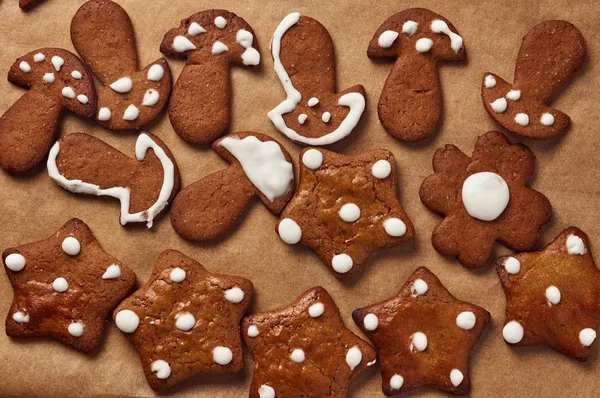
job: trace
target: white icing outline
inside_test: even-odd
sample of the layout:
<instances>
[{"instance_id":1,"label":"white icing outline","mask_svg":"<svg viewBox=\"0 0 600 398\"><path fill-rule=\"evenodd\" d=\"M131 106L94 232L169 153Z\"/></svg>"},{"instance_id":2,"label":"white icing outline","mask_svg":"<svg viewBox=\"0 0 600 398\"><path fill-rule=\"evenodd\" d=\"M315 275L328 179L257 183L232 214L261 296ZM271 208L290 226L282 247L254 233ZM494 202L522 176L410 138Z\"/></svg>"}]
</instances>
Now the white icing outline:
<instances>
[{"instance_id":1,"label":"white icing outline","mask_svg":"<svg viewBox=\"0 0 600 398\"><path fill-rule=\"evenodd\" d=\"M121 225L125 225L129 222L146 222L148 228L152 228L154 217L163 210L166 206L173 190L174 184L174 165L163 149L151 138L146 134L140 134L136 142L135 149L136 158L140 161L144 160L147 150L151 147L155 154L160 161L163 169L163 183L157 200L149 209L133 214L129 214L130 194L130 188L126 187L115 187L102 189L97 185L85 182L81 180L69 180L60 173L57 166L56 159L60 150L60 142L58 141L54 144L49 153L47 164L48 174L51 179L60 186L68 191L99 196L109 196L119 199L121 203L121 214L120 221Z\"/></svg>"}]
</instances>

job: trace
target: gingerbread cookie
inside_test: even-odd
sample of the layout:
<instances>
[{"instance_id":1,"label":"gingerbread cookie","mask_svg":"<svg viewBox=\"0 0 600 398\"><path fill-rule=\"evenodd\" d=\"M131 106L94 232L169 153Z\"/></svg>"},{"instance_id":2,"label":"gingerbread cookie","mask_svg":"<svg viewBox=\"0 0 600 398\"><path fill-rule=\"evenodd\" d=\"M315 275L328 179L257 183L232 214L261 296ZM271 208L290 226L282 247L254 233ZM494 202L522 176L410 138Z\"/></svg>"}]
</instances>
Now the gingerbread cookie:
<instances>
[{"instance_id":1,"label":"gingerbread cookie","mask_svg":"<svg viewBox=\"0 0 600 398\"><path fill-rule=\"evenodd\" d=\"M535 156L528 147L518 144L511 144L502 133L491 131L477 138L472 157L466 155L453 145L438 149L433 158L434 173L424 180L420 189L420 200L431 210L446 217L435 228L432 235L432 242L437 251L447 256L456 256L459 262L470 269L484 267L492 255L496 239L513 250L523 251L533 249L539 240L541 227L550 220L552 209L548 199L542 194L528 187L535 165Z\"/></svg>"},{"instance_id":2,"label":"gingerbread cookie","mask_svg":"<svg viewBox=\"0 0 600 398\"><path fill-rule=\"evenodd\" d=\"M485 73L482 83L482 96L484 107L493 120L508 131L521 136L536 139L546 139L565 131L571 122L569 116L549 106L570 79L583 65L586 54L586 45L580 31L568 21L553 20L543 22L533 27L523 39L516 62L513 85L492 73Z\"/></svg>"},{"instance_id":3,"label":"gingerbread cookie","mask_svg":"<svg viewBox=\"0 0 600 398\"><path fill-rule=\"evenodd\" d=\"M544 345L579 361L586 361L590 354L591 346L596 337L596 331L600 325L600 273L593 260L587 235L576 227L570 227L557 236L552 242L539 252L523 253L499 258L495 264L506 296L506 317L503 335L507 344L519 346Z\"/></svg>"},{"instance_id":4,"label":"gingerbread cookie","mask_svg":"<svg viewBox=\"0 0 600 398\"><path fill-rule=\"evenodd\" d=\"M251 282L243 278L209 273L200 263L176 250L165 250L158 258L149 281L140 289L121 303L113 312L116 325L137 349L147 381L154 390L160 390L174 385L194 375L230 373L238 372L243 369L243 358L240 334L240 322L252 299L253 287Z\"/></svg>"},{"instance_id":5,"label":"gingerbread cookie","mask_svg":"<svg viewBox=\"0 0 600 398\"><path fill-rule=\"evenodd\" d=\"M97 122L108 129L115 130L136 130L148 124L157 118L167 103L172 85L171 71L166 60L162 58L157 60L142 70L138 70L138 62L136 42L131 21L125 10L115 2L108 0L91 0L86 2L78 9L71 22L71 38L75 48L82 58L90 67L104 86L99 92Z\"/></svg>"},{"instance_id":6,"label":"gingerbread cookie","mask_svg":"<svg viewBox=\"0 0 600 398\"><path fill-rule=\"evenodd\" d=\"M135 158L131 158L102 141L89 135L81 133L74 133L66 136L55 143L51 150L47 163L48 175L61 187L71 192L101 196L109 196L119 199L121 203L120 225L145 222L150 229L154 220L166 207L179 190L179 173L172 154L162 141L150 133L141 133L138 137L135 148Z\"/></svg>"},{"instance_id":7,"label":"gingerbread cookie","mask_svg":"<svg viewBox=\"0 0 600 398\"><path fill-rule=\"evenodd\" d=\"M62 110L68 110L82 117L91 118L95 114L97 98L92 75L87 66L75 55L65 50L56 48L43 48L31 52L20 58L13 64L8 74L8 80L16 85L30 89L8 109L0 119L0 167L10 173L27 171L40 163L47 154L58 133L59 120Z\"/></svg>"},{"instance_id":8,"label":"gingerbread cookie","mask_svg":"<svg viewBox=\"0 0 600 398\"><path fill-rule=\"evenodd\" d=\"M288 152L275 140L263 134L254 132L236 132L228 135L214 142L212 146L217 153L230 163L229 167L209 175L183 189L176 197L171 208L171 222L176 232L187 239L195 241L209 241L224 235L236 222L253 197L257 196L273 214L279 215L292 196L294 188L294 176L292 160Z\"/></svg>"},{"instance_id":9,"label":"gingerbread cookie","mask_svg":"<svg viewBox=\"0 0 600 398\"><path fill-rule=\"evenodd\" d=\"M385 395L395 395L424 386L428 386L455 395L467 395L470 390L470 354L490 320L490 313L481 307L458 300L446 289L435 275L425 267L420 267L411 276L396 296L388 300L354 311L352 315L356 323L375 345L380 362L383 382L382 388Z\"/></svg>"},{"instance_id":10,"label":"gingerbread cookie","mask_svg":"<svg viewBox=\"0 0 600 398\"><path fill-rule=\"evenodd\" d=\"M305 292L290 305L272 311L254 314L245 318L242 324L243 338L251 353L254 360L254 371L249 394L250 398L273 398L277 397L296 398L343 398L347 396L350 385L364 373L376 360L376 354L373 348L346 328L341 318L339 310L330 295L321 287L315 287Z\"/></svg>"},{"instance_id":11,"label":"gingerbread cookie","mask_svg":"<svg viewBox=\"0 0 600 398\"><path fill-rule=\"evenodd\" d=\"M295 142L307 145L318 146L331 144L348 136L358 123L365 108L365 91L362 85L353 86L339 93L336 92L335 59L332 39L325 27L315 19L294 12L286 16L278 26L272 38L271 47L275 71L288 97L275 108L269 112L268 116L279 131Z\"/></svg>"},{"instance_id":12,"label":"gingerbread cookie","mask_svg":"<svg viewBox=\"0 0 600 398\"><path fill-rule=\"evenodd\" d=\"M188 142L198 144L209 144L225 133L229 125L231 108L230 101L231 92L229 71L231 64L247 66L257 66L260 62L260 55L253 30L244 20L233 13L225 10L207 10L195 14L181 21L180 27L172 29L166 33L160 47L161 52L168 56L186 58L186 63L174 87L169 107L169 118L174 129L179 136Z\"/></svg>"},{"instance_id":13,"label":"gingerbread cookie","mask_svg":"<svg viewBox=\"0 0 600 398\"><path fill-rule=\"evenodd\" d=\"M395 59L394 65L385 83L378 103L378 113L380 121L389 134L403 141L413 142L425 139L434 132L441 118L443 104L438 69L438 62L455 61L465 61L467 54L462 39L453 25L445 18L429 10L420 8L413 8L405 10L390 17L378 28L369 44L367 54L370 59Z\"/></svg>"},{"instance_id":14,"label":"gingerbread cookie","mask_svg":"<svg viewBox=\"0 0 600 398\"><path fill-rule=\"evenodd\" d=\"M301 243L313 249L339 280L346 281L353 277L372 252L381 248L396 246L412 238L414 231L413 225L399 203L396 194L396 169L394 155L387 150L376 149L354 155L343 155L322 149L304 149L300 155L300 180L297 192L283 212L276 230L283 241L289 244Z\"/></svg>"},{"instance_id":15,"label":"gingerbread cookie","mask_svg":"<svg viewBox=\"0 0 600 398\"><path fill-rule=\"evenodd\" d=\"M108 314L134 287L136 279L134 272L103 250L86 224L80 220L73 218L47 239L7 249L3 252L2 256L7 274L14 291L14 297L6 322L6 334L11 337L52 337L83 352L89 352L98 347L101 341Z\"/></svg>"}]
</instances>

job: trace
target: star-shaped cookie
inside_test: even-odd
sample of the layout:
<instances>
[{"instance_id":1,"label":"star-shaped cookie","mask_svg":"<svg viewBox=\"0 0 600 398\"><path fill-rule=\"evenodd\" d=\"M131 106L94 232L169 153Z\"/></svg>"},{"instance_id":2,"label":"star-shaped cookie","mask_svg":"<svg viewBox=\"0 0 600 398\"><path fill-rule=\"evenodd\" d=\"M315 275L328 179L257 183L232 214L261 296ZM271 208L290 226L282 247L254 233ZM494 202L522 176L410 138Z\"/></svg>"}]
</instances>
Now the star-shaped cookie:
<instances>
[{"instance_id":1,"label":"star-shaped cookie","mask_svg":"<svg viewBox=\"0 0 600 398\"><path fill-rule=\"evenodd\" d=\"M396 169L394 156L389 150L375 149L353 155L344 155L322 149L310 148L302 151L300 155L300 173L298 190L282 213L280 222L276 228L281 239L288 244L300 243L313 249L339 280L346 281L354 276L370 254L379 249L398 245L412 238L414 231L413 225L401 206L396 195Z\"/></svg>"},{"instance_id":2,"label":"star-shaped cookie","mask_svg":"<svg viewBox=\"0 0 600 398\"><path fill-rule=\"evenodd\" d=\"M396 296L390 299L353 312L353 319L374 344L377 350L380 363L383 382L382 387L384 394L389 396L399 394L425 385L456 395L466 395L470 390L470 353L490 319L490 313L481 307L455 299L433 273L424 267L420 267L411 276Z\"/></svg>"},{"instance_id":3,"label":"star-shaped cookie","mask_svg":"<svg viewBox=\"0 0 600 398\"><path fill-rule=\"evenodd\" d=\"M590 347L596 337L596 331L600 325L600 273L593 261L587 235L576 227L570 227L557 236L549 245L537 252L523 253L502 257L497 260L496 268L506 295L506 317L503 335L505 341L511 345L525 346L534 345L546 345L565 355L580 361L586 361L590 353Z\"/></svg>"},{"instance_id":4,"label":"star-shaped cookie","mask_svg":"<svg viewBox=\"0 0 600 398\"><path fill-rule=\"evenodd\" d=\"M341 319L339 310L330 295L321 287L315 287L305 292L290 305L276 310L251 315L245 318L242 324L243 337L254 359L254 372L249 394L250 398L272 398L276 397L295 398L339 398L346 397L351 383L375 363L376 354L373 348L346 328Z\"/></svg>"},{"instance_id":5,"label":"star-shaped cookie","mask_svg":"<svg viewBox=\"0 0 600 398\"><path fill-rule=\"evenodd\" d=\"M47 239L7 249L3 252L2 256L7 274L14 291L14 300L10 308L6 323L6 332L8 336L17 337L50 336L83 352L93 351L100 343L109 312L134 288L136 278L134 272L103 250L86 224L75 218L70 220L55 233Z\"/></svg>"},{"instance_id":6,"label":"star-shaped cookie","mask_svg":"<svg viewBox=\"0 0 600 398\"><path fill-rule=\"evenodd\" d=\"M243 369L242 345L240 335L240 322L252 299L253 287L251 282L243 278L209 273L200 263L176 250L165 250L159 257L148 282L116 308L113 315L117 326L137 349L147 381L154 390L160 390L174 385L193 375L206 374L235 373Z\"/></svg>"}]
</instances>

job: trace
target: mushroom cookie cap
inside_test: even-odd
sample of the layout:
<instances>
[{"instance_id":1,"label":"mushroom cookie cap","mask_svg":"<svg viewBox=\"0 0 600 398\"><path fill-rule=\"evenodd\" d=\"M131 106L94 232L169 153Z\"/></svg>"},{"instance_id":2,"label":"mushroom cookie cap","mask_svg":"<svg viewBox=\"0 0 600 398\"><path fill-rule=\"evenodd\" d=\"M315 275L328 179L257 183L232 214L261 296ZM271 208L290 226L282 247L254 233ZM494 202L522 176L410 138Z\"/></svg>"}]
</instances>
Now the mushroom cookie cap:
<instances>
[{"instance_id":1,"label":"mushroom cookie cap","mask_svg":"<svg viewBox=\"0 0 600 398\"><path fill-rule=\"evenodd\" d=\"M453 61L464 61L467 55L462 38L452 23L442 16L427 9L415 8L405 10L390 17L378 28L368 46L367 56L372 59L396 59L383 89L378 103L378 113L380 121L388 133L403 141L420 141L431 135L437 127L441 118L443 106L441 85L439 79L438 62Z\"/></svg>"},{"instance_id":2,"label":"mushroom cookie cap","mask_svg":"<svg viewBox=\"0 0 600 398\"><path fill-rule=\"evenodd\" d=\"M576 72L582 68L586 55L586 44L580 31L571 23L559 20L543 21L534 27L524 37L516 60L513 85L507 82L494 73L484 73L481 89L484 107L494 121L512 133L525 137L536 139L546 139L566 131L570 123L569 116L549 106Z\"/></svg>"},{"instance_id":3,"label":"mushroom cookie cap","mask_svg":"<svg viewBox=\"0 0 600 398\"><path fill-rule=\"evenodd\" d=\"M30 89L15 102L0 118L0 167L11 173L27 171L41 162L48 152L57 135L61 111L65 109L81 117L92 118L96 110L97 97L91 72L85 64L75 55L65 50L56 48L43 48L31 52L16 60L8 72L8 79L11 83Z\"/></svg>"},{"instance_id":4,"label":"mushroom cookie cap","mask_svg":"<svg viewBox=\"0 0 600 398\"><path fill-rule=\"evenodd\" d=\"M207 10L195 14L181 21L180 27L169 30L164 36L160 49L162 53L168 56L186 58L186 63L174 87L169 106L169 117L174 130L186 141L197 144L209 144L225 133L229 125L231 109L230 63L251 67L260 64L260 55L257 40L253 30L244 20L233 13L225 10Z\"/></svg>"},{"instance_id":5,"label":"mushroom cookie cap","mask_svg":"<svg viewBox=\"0 0 600 398\"><path fill-rule=\"evenodd\" d=\"M78 9L71 22L71 39L76 50L100 80L103 86L99 93L98 110L95 116L98 123L111 130L137 130L156 119L168 102L172 84L171 72L168 64L163 57L139 71L136 41L131 21L125 10L116 3L109 0L91 0L86 2Z\"/></svg>"},{"instance_id":6,"label":"mushroom cookie cap","mask_svg":"<svg viewBox=\"0 0 600 398\"><path fill-rule=\"evenodd\" d=\"M365 92L363 86L358 85L337 93L336 85L334 49L331 37L325 27L316 20L296 12L286 16L276 29L271 42L271 50L274 61L275 71L287 95L286 99L268 113L268 116L279 131L292 140L301 144L316 146L328 145L347 137L358 123L365 108Z\"/></svg>"}]
</instances>

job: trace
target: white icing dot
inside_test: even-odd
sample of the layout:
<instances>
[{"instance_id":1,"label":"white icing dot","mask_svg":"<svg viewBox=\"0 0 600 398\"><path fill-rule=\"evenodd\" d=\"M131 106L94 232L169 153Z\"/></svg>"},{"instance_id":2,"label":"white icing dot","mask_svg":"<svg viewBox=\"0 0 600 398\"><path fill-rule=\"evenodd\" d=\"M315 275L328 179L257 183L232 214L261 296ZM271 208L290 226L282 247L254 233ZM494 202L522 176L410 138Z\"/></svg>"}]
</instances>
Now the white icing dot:
<instances>
[{"instance_id":1,"label":"white icing dot","mask_svg":"<svg viewBox=\"0 0 600 398\"><path fill-rule=\"evenodd\" d=\"M157 360L151 363L151 370L154 375L159 379L165 379L169 377L171 373L171 370L169 365L166 361L162 360Z\"/></svg>"},{"instance_id":2,"label":"white icing dot","mask_svg":"<svg viewBox=\"0 0 600 398\"><path fill-rule=\"evenodd\" d=\"M323 161L323 153L316 149L309 149L303 154L302 159L303 165L312 170L316 170L322 165Z\"/></svg>"},{"instance_id":3,"label":"white icing dot","mask_svg":"<svg viewBox=\"0 0 600 398\"><path fill-rule=\"evenodd\" d=\"M390 163L386 160L381 160L376 161L372 167L372 174L375 178L379 179L383 179L388 177L391 173L392 168Z\"/></svg>"},{"instance_id":4,"label":"white icing dot","mask_svg":"<svg viewBox=\"0 0 600 398\"><path fill-rule=\"evenodd\" d=\"M367 363L368 368L369 367L373 365L377 362L377 359L375 359L372 361Z\"/></svg>"},{"instance_id":5,"label":"white icing dot","mask_svg":"<svg viewBox=\"0 0 600 398\"><path fill-rule=\"evenodd\" d=\"M24 256L18 253L12 253L5 258L4 262L6 267L10 270L14 272L17 272L22 271L26 264L26 260Z\"/></svg>"},{"instance_id":6,"label":"white icing dot","mask_svg":"<svg viewBox=\"0 0 600 398\"><path fill-rule=\"evenodd\" d=\"M253 34L248 31L244 29L241 29L237 31L236 36L236 42L243 46L244 48L248 48L252 46L253 42Z\"/></svg>"},{"instance_id":7,"label":"white icing dot","mask_svg":"<svg viewBox=\"0 0 600 398\"><path fill-rule=\"evenodd\" d=\"M470 311L464 311L459 314L456 319L456 323L458 327L464 330L469 330L473 328L475 326L476 322L476 317L474 313Z\"/></svg>"},{"instance_id":8,"label":"white icing dot","mask_svg":"<svg viewBox=\"0 0 600 398\"><path fill-rule=\"evenodd\" d=\"M176 283L180 283L186 279L186 271L181 268L177 267L172 269L170 273L170 280Z\"/></svg>"},{"instance_id":9,"label":"white icing dot","mask_svg":"<svg viewBox=\"0 0 600 398\"><path fill-rule=\"evenodd\" d=\"M507 98L514 101L519 100L521 96L521 91L519 90L511 90L506 94L506 98Z\"/></svg>"},{"instance_id":10,"label":"white icing dot","mask_svg":"<svg viewBox=\"0 0 600 398\"><path fill-rule=\"evenodd\" d=\"M70 87L64 87L62 90L62 95L67 98L71 99L75 98L75 91Z\"/></svg>"},{"instance_id":11,"label":"white icing dot","mask_svg":"<svg viewBox=\"0 0 600 398\"><path fill-rule=\"evenodd\" d=\"M393 237L399 237L403 236L406 232L406 226L404 222L398 218L387 218L383 223L384 228L387 234Z\"/></svg>"},{"instance_id":12,"label":"white icing dot","mask_svg":"<svg viewBox=\"0 0 600 398\"><path fill-rule=\"evenodd\" d=\"M77 70L75 70L71 72L72 79L73 78L77 80L83 79L82 78L82 73Z\"/></svg>"},{"instance_id":13,"label":"white icing dot","mask_svg":"<svg viewBox=\"0 0 600 398\"><path fill-rule=\"evenodd\" d=\"M484 82L484 86L487 88L492 88L496 86L496 81L493 75L487 75L485 78Z\"/></svg>"},{"instance_id":14,"label":"white icing dot","mask_svg":"<svg viewBox=\"0 0 600 398\"><path fill-rule=\"evenodd\" d=\"M20 70L24 72L24 73L28 73L31 71L31 67L27 62L23 61L21 61L19 65Z\"/></svg>"},{"instance_id":15,"label":"white icing dot","mask_svg":"<svg viewBox=\"0 0 600 398\"><path fill-rule=\"evenodd\" d=\"M291 360L296 363L300 363L304 362L305 358L305 354L303 350L301 349L294 349L290 355Z\"/></svg>"},{"instance_id":16,"label":"white icing dot","mask_svg":"<svg viewBox=\"0 0 600 398\"><path fill-rule=\"evenodd\" d=\"M136 120L139 116L140 112L138 108L135 105L131 104L126 109L124 113L123 118L124 120L131 121Z\"/></svg>"},{"instance_id":17,"label":"white icing dot","mask_svg":"<svg viewBox=\"0 0 600 398\"><path fill-rule=\"evenodd\" d=\"M412 351L416 350L420 352L424 351L427 347L428 343L427 336L423 333L421 332L417 332L411 335L411 339L410 350Z\"/></svg>"},{"instance_id":18,"label":"white icing dot","mask_svg":"<svg viewBox=\"0 0 600 398\"><path fill-rule=\"evenodd\" d=\"M324 112L321 117L321 118L324 123L328 123L330 121L331 117L331 113L329 112Z\"/></svg>"},{"instance_id":19,"label":"white icing dot","mask_svg":"<svg viewBox=\"0 0 600 398\"><path fill-rule=\"evenodd\" d=\"M54 280L52 284L53 288L56 292L61 293L65 292L69 289L69 285L66 279L62 277L59 277Z\"/></svg>"},{"instance_id":20,"label":"white icing dot","mask_svg":"<svg viewBox=\"0 0 600 398\"><path fill-rule=\"evenodd\" d=\"M214 43L213 44L211 52L213 55L217 55L227 51L230 49L225 44L220 41L217 41Z\"/></svg>"},{"instance_id":21,"label":"white icing dot","mask_svg":"<svg viewBox=\"0 0 600 398\"><path fill-rule=\"evenodd\" d=\"M99 121L106 121L110 120L111 116L111 112L109 108L105 107L101 107L98 113L98 117L97 117Z\"/></svg>"},{"instance_id":22,"label":"white icing dot","mask_svg":"<svg viewBox=\"0 0 600 398\"><path fill-rule=\"evenodd\" d=\"M395 31L391 30L386 30L380 35L378 39L378 43L379 47L384 48L388 48L392 46L392 45L399 35L399 33Z\"/></svg>"},{"instance_id":23,"label":"white icing dot","mask_svg":"<svg viewBox=\"0 0 600 398\"><path fill-rule=\"evenodd\" d=\"M507 102L505 98L499 98L489 104L490 105L495 113L503 113L507 108Z\"/></svg>"},{"instance_id":24,"label":"white icing dot","mask_svg":"<svg viewBox=\"0 0 600 398\"><path fill-rule=\"evenodd\" d=\"M285 243L290 244L294 244L298 243L301 239L302 235L302 231L299 225L293 220L289 218L284 218L279 224L278 228L278 232L280 237Z\"/></svg>"},{"instance_id":25,"label":"white icing dot","mask_svg":"<svg viewBox=\"0 0 600 398\"><path fill-rule=\"evenodd\" d=\"M421 279L416 279L418 280L415 280L411 289L411 293L413 297L424 295L428 290L428 285L425 281Z\"/></svg>"},{"instance_id":26,"label":"white icing dot","mask_svg":"<svg viewBox=\"0 0 600 398\"><path fill-rule=\"evenodd\" d=\"M579 237L575 235L569 235L566 241L566 245L568 253L572 255L583 255L585 252L585 245L582 239Z\"/></svg>"},{"instance_id":27,"label":"white icing dot","mask_svg":"<svg viewBox=\"0 0 600 398\"><path fill-rule=\"evenodd\" d=\"M24 313L25 312L18 311L13 314L12 318L15 322L20 323L27 323L30 321L30 317L29 315Z\"/></svg>"},{"instance_id":28,"label":"white icing dot","mask_svg":"<svg viewBox=\"0 0 600 398\"><path fill-rule=\"evenodd\" d=\"M586 328L581 330L579 334L579 338L580 342L583 346L588 347L593 343L596 338L596 331L590 328Z\"/></svg>"},{"instance_id":29,"label":"white icing dot","mask_svg":"<svg viewBox=\"0 0 600 398\"><path fill-rule=\"evenodd\" d=\"M404 22L402 28L402 33L406 34L410 36L414 35L417 32L418 28L418 23L414 21L409 20L409 21Z\"/></svg>"},{"instance_id":30,"label":"white icing dot","mask_svg":"<svg viewBox=\"0 0 600 398\"><path fill-rule=\"evenodd\" d=\"M347 203L342 206L339 211L339 216L344 222L352 223L356 221L360 218L361 212L360 208L356 204L352 203Z\"/></svg>"},{"instance_id":31,"label":"white icing dot","mask_svg":"<svg viewBox=\"0 0 600 398\"><path fill-rule=\"evenodd\" d=\"M121 270L120 266L116 264L113 264L108 267L102 276L102 279L116 279L120 277L121 275Z\"/></svg>"},{"instance_id":32,"label":"white icing dot","mask_svg":"<svg viewBox=\"0 0 600 398\"><path fill-rule=\"evenodd\" d=\"M238 287L236 287L226 290L224 294L226 299L232 303L240 303L244 298L244 294L243 290Z\"/></svg>"},{"instance_id":33,"label":"white icing dot","mask_svg":"<svg viewBox=\"0 0 600 398\"><path fill-rule=\"evenodd\" d=\"M148 80L157 82L161 80L163 78L164 74L164 69L161 65L157 64L153 64L149 69L147 74L147 78Z\"/></svg>"},{"instance_id":34,"label":"white icing dot","mask_svg":"<svg viewBox=\"0 0 600 398\"><path fill-rule=\"evenodd\" d=\"M549 304L554 305L559 304L559 303L561 299L561 294L559 289L555 286L550 286L545 290L545 295L549 303Z\"/></svg>"},{"instance_id":35,"label":"white icing dot","mask_svg":"<svg viewBox=\"0 0 600 398\"><path fill-rule=\"evenodd\" d=\"M133 82L131 78L129 77L122 77L116 81L111 84L110 83L110 88L119 93L126 93L130 92L133 86Z\"/></svg>"},{"instance_id":36,"label":"white icing dot","mask_svg":"<svg viewBox=\"0 0 600 398\"><path fill-rule=\"evenodd\" d=\"M220 365L226 365L230 363L232 361L233 355L232 351L229 348L221 346L218 346L214 348L213 353L213 358L214 362Z\"/></svg>"},{"instance_id":37,"label":"white icing dot","mask_svg":"<svg viewBox=\"0 0 600 398\"><path fill-rule=\"evenodd\" d=\"M464 377L463 373L461 371L457 369L453 369L450 373L450 379L453 386L458 387L462 382L464 378Z\"/></svg>"},{"instance_id":38,"label":"white icing dot","mask_svg":"<svg viewBox=\"0 0 600 398\"><path fill-rule=\"evenodd\" d=\"M258 326L252 325L248 327L247 334L248 336L253 338L258 336L259 335L259 331L257 327Z\"/></svg>"},{"instance_id":39,"label":"white icing dot","mask_svg":"<svg viewBox=\"0 0 600 398\"><path fill-rule=\"evenodd\" d=\"M451 48L457 53L462 49L463 45L463 41L462 37L455 33L450 30L446 22L442 20L434 20L431 24L431 30L435 33L442 33L446 35L450 38L451 44Z\"/></svg>"},{"instance_id":40,"label":"white icing dot","mask_svg":"<svg viewBox=\"0 0 600 398\"><path fill-rule=\"evenodd\" d=\"M358 347L359 346L354 346L348 350L346 356L346 362L352 371L356 366L358 366L362 360L362 353Z\"/></svg>"},{"instance_id":41,"label":"white icing dot","mask_svg":"<svg viewBox=\"0 0 600 398\"><path fill-rule=\"evenodd\" d=\"M196 323L196 319L195 318L191 313L187 312L184 312L180 313L175 316L176 322L175 324L176 328L182 331L189 331L194 327Z\"/></svg>"},{"instance_id":42,"label":"white icing dot","mask_svg":"<svg viewBox=\"0 0 600 398\"><path fill-rule=\"evenodd\" d=\"M195 50L196 46L188 39L184 36L176 36L173 41L173 47L176 52L180 53L185 52L191 50Z\"/></svg>"},{"instance_id":43,"label":"white icing dot","mask_svg":"<svg viewBox=\"0 0 600 398\"><path fill-rule=\"evenodd\" d=\"M518 113L515 117L514 119L516 123L522 126L527 126L529 123L529 117L527 114L523 113Z\"/></svg>"},{"instance_id":44,"label":"white icing dot","mask_svg":"<svg viewBox=\"0 0 600 398\"><path fill-rule=\"evenodd\" d=\"M39 63L39 62L43 62L45 59L45 55L42 53L36 53L33 58L34 62Z\"/></svg>"},{"instance_id":45,"label":"white icing dot","mask_svg":"<svg viewBox=\"0 0 600 398\"><path fill-rule=\"evenodd\" d=\"M215 26L220 29L224 29L226 27L227 23L227 22L225 18L221 16L217 16L214 21Z\"/></svg>"},{"instance_id":46,"label":"white icing dot","mask_svg":"<svg viewBox=\"0 0 600 398\"><path fill-rule=\"evenodd\" d=\"M524 330L521 324L515 321L510 321L504 326L503 331L503 337L507 343L515 344L521 341L524 335Z\"/></svg>"},{"instance_id":47,"label":"white icing dot","mask_svg":"<svg viewBox=\"0 0 600 398\"><path fill-rule=\"evenodd\" d=\"M254 39L252 33L244 29L239 29L236 34L236 42L246 49L242 54L241 58L244 65L258 65L260 62L260 53L256 49L252 47L253 41Z\"/></svg>"},{"instance_id":48,"label":"white icing dot","mask_svg":"<svg viewBox=\"0 0 600 398\"><path fill-rule=\"evenodd\" d=\"M159 92L153 89L148 89L144 95L142 103L142 105L147 106L152 106L156 105L159 101L160 97Z\"/></svg>"},{"instance_id":49,"label":"white icing dot","mask_svg":"<svg viewBox=\"0 0 600 398\"><path fill-rule=\"evenodd\" d=\"M416 51L420 53L427 52L431 49L433 45L433 41L431 39L427 38L422 38L418 40L417 41L415 47L416 47Z\"/></svg>"},{"instance_id":50,"label":"white icing dot","mask_svg":"<svg viewBox=\"0 0 600 398\"><path fill-rule=\"evenodd\" d=\"M545 126L550 126L554 124L555 119L553 115L549 113L543 113L540 119L541 124Z\"/></svg>"},{"instance_id":51,"label":"white icing dot","mask_svg":"<svg viewBox=\"0 0 600 398\"><path fill-rule=\"evenodd\" d=\"M390 378L390 388L393 390L399 390L402 386L404 381L403 377L397 374L396 374Z\"/></svg>"},{"instance_id":52,"label":"white icing dot","mask_svg":"<svg viewBox=\"0 0 600 398\"><path fill-rule=\"evenodd\" d=\"M43 77L43 81L48 84L50 84L54 83L55 79L55 77L53 73L45 73Z\"/></svg>"},{"instance_id":53,"label":"white icing dot","mask_svg":"<svg viewBox=\"0 0 600 398\"><path fill-rule=\"evenodd\" d=\"M379 321L378 317L374 314L370 313L365 316L363 320L363 324L366 330L372 331L376 329L377 329L378 325L379 325Z\"/></svg>"},{"instance_id":54,"label":"white icing dot","mask_svg":"<svg viewBox=\"0 0 600 398\"><path fill-rule=\"evenodd\" d=\"M68 332L74 337L81 337L83 334L85 325L81 322L72 322L68 327Z\"/></svg>"},{"instance_id":55,"label":"white icing dot","mask_svg":"<svg viewBox=\"0 0 600 398\"><path fill-rule=\"evenodd\" d=\"M317 105L319 102L318 98L314 97L312 97L308 100L307 104L309 107L313 107Z\"/></svg>"},{"instance_id":56,"label":"white icing dot","mask_svg":"<svg viewBox=\"0 0 600 398\"><path fill-rule=\"evenodd\" d=\"M321 316L324 312L324 304L322 303L316 303L312 305L311 305L308 310L309 314L312 318L315 318Z\"/></svg>"},{"instance_id":57,"label":"white icing dot","mask_svg":"<svg viewBox=\"0 0 600 398\"><path fill-rule=\"evenodd\" d=\"M349 271L353 266L353 259L348 255L343 253L339 254L333 256L332 261L332 266L335 271L339 273L345 273Z\"/></svg>"},{"instance_id":58,"label":"white icing dot","mask_svg":"<svg viewBox=\"0 0 600 398\"><path fill-rule=\"evenodd\" d=\"M513 275L519 273L520 269L520 261L517 259L513 257L508 257L504 262L503 266L504 265L506 272Z\"/></svg>"},{"instance_id":59,"label":"white icing dot","mask_svg":"<svg viewBox=\"0 0 600 398\"><path fill-rule=\"evenodd\" d=\"M88 102L88 97L86 95L82 94L81 94L77 96L78 101L83 104L87 104Z\"/></svg>"},{"instance_id":60,"label":"white icing dot","mask_svg":"<svg viewBox=\"0 0 600 398\"><path fill-rule=\"evenodd\" d=\"M64 64L64 59L61 57L57 56L53 56L51 59L51 61L56 71L59 72L61 68Z\"/></svg>"},{"instance_id":61,"label":"white icing dot","mask_svg":"<svg viewBox=\"0 0 600 398\"><path fill-rule=\"evenodd\" d=\"M134 311L128 310L120 310L115 317L115 323L119 330L125 333L132 333L138 328L140 321L138 315Z\"/></svg>"},{"instance_id":62,"label":"white icing dot","mask_svg":"<svg viewBox=\"0 0 600 398\"><path fill-rule=\"evenodd\" d=\"M69 236L64 239L61 246L62 246L62 250L67 254L71 256L74 256L79 254L81 250L81 245L79 241L75 238L71 236Z\"/></svg>"},{"instance_id":63,"label":"white icing dot","mask_svg":"<svg viewBox=\"0 0 600 398\"><path fill-rule=\"evenodd\" d=\"M509 188L506 182L500 175L490 172L481 172L470 175L464 182L462 188L462 200L467 213L474 218L484 221L492 221L498 218L504 211L509 203L510 195Z\"/></svg>"},{"instance_id":64,"label":"white icing dot","mask_svg":"<svg viewBox=\"0 0 600 398\"><path fill-rule=\"evenodd\" d=\"M259 398L275 398L275 391L272 387L263 384L259 387L258 392L259 394Z\"/></svg>"},{"instance_id":65,"label":"white icing dot","mask_svg":"<svg viewBox=\"0 0 600 398\"><path fill-rule=\"evenodd\" d=\"M189 27L188 30L188 34L192 36L196 36L202 33L205 33L206 31L201 25L196 22L192 22Z\"/></svg>"},{"instance_id":66,"label":"white icing dot","mask_svg":"<svg viewBox=\"0 0 600 398\"><path fill-rule=\"evenodd\" d=\"M308 116L305 114L303 113L298 116L298 123L302 125L304 124L307 119Z\"/></svg>"}]
</instances>

